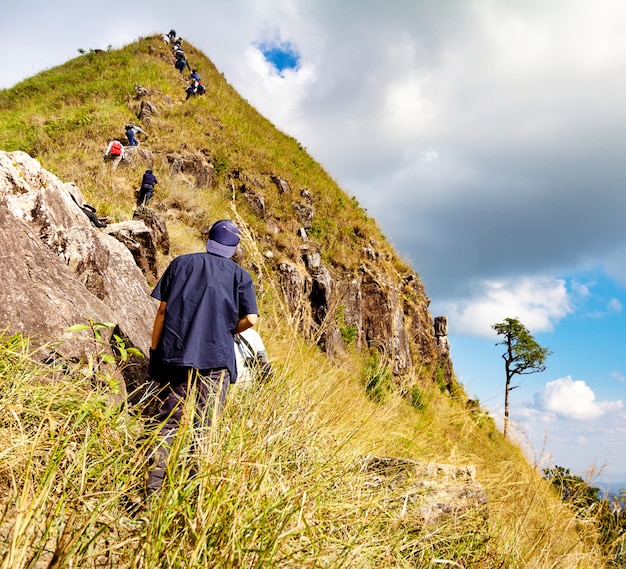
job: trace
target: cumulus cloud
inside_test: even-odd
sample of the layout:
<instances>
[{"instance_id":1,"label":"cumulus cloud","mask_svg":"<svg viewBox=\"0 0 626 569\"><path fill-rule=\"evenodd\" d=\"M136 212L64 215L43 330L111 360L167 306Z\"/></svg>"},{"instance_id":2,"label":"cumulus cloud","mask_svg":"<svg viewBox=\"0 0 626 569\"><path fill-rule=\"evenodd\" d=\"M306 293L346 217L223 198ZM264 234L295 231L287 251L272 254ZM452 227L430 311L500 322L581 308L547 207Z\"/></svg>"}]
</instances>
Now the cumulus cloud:
<instances>
[{"instance_id":1,"label":"cumulus cloud","mask_svg":"<svg viewBox=\"0 0 626 569\"><path fill-rule=\"evenodd\" d=\"M592 389L582 380L572 380L571 375L548 383L535 396L535 403L538 408L545 411L552 412L562 418L578 420L589 420L596 419L614 411L623 409L624 405L621 400L613 401L596 401L595 395Z\"/></svg>"},{"instance_id":2,"label":"cumulus cloud","mask_svg":"<svg viewBox=\"0 0 626 569\"><path fill-rule=\"evenodd\" d=\"M598 468L610 465L613 472L626 474L622 460L626 444L626 416L622 400L598 402L593 392L584 381L574 381L569 376L547 384L539 393L535 394L534 403L514 398L511 405L511 433L534 463L549 466L557 464L582 472L591 470L597 474Z\"/></svg>"},{"instance_id":3,"label":"cumulus cloud","mask_svg":"<svg viewBox=\"0 0 626 569\"><path fill-rule=\"evenodd\" d=\"M493 336L492 325L509 317L518 318L533 333L551 330L556 322L571 312L571 300L564 280L545 277L533 278L528 277L512 280L482 281L473 285L470 296L443 306L436 304L435 309L449 316L451 331L456 334L465 334L481 336Z\"/></svg>"}]
</instances>

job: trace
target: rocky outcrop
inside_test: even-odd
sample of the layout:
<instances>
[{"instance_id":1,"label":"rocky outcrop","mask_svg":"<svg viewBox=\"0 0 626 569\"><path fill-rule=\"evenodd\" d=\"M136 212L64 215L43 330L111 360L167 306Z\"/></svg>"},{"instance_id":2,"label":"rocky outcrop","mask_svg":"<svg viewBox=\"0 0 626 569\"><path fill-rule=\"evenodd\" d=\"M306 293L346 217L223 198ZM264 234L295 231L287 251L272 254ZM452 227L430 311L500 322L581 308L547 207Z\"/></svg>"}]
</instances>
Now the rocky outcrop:
<instances>
[{"instance_id":1,"label":"rocky outcrop","mask_svg":"<svg viewBox=\"0 0 626 569\"><path fill-rule=\"evenodd\" d=\"M291 188L288 183L288 182L278 176L272 174L271 179L276 185L278 189L280 194L292 193L291 192Z\"/></svg>"},{"instance_id":2,"label":"rocky outcrop","mask_svg":"<svg viewBox=\"0 0 626 569\"><path fill-rule=\"evenodd\" d=\"M265 200L263 195L253 189L246 184L242 184L240 187L240 191L246 201L252 210L257 216L261 218L265 217Z\"/></svg>"},{"instance_id":3,"label":"rocky outcrop","mask_svg":"<svg viewBox=\"0 0 626 569\"><path fill-rule=\"evenodd\" d=\"M301 247L301 263L281 262L276 266L286 303L301 330L314 336L330 355L338 353L350 345L360 348L375 348L382 354L395 375L405 374L411 367L414 360L433 364L433 369L443 366L449 359L447 354L437 349L437 342L433 332L433 326L426 303L419 301L425 298L422 285L414 274L403 278L389 276L373 263L363 263L357 273L342 274L323 264L319 252L313 247L305 245ZM445 367L450 382L452 377L452 367Z\"/></svg>"},{"instance_id":4,"label":"rocky outcrop","mask_svg":"<svg viewBox=\"0 0 626 569\"><path fill-rule=\"evenodd\" d=\"M183 155L175 153L167 154L167 159L171 166L171 170L172 176L182 176L191 178L193 181L193 186L199 188L209 188L213 187L215 174L215 168L203 155L193 154L189 154Z\"/></svg>"},{"instance_id":5,"label":"rocky outcrop","mask_svg":"<svg viewBox=\"0 0 626 569\"><path fill-rule=\"evenodd\" d=\"M475 467L421 462L409 459L388 457L366 457L363 462L363 469L368 475L365 492L383 493L385 497L386 513L402 523L419 526L442 523L443 519L452 516L462 516L467 520L473 517L479 528L488 516L487 504L488 498L486 491L475 479L476 474Z\"/></svg>"},{"instance_id":6,"label":"rocky outcrop","mask_svg":"<svg viewBox=\"0 0 626 569\"><path fill-rule=\"evenodd\" d=\"M293 201L292 204L296 217L300 222L302 226L306 229L311 229L315 212L313 207L309 204L297 202Z\"/></svg>"},{"instance_id":7,"label":"rocky outcrop","mask_svg":"<svg viewBox=\"0 0 626 569\"><path fill-rule=\"evenodd\" d=\"M144 206L140 206L135 209L133 216L133 219L140 220L150 229L154 243L154 247L165 255L169 255L170 243L169 234L165 222L162 217L149 207Z\"/></svg>"},{"instance_id":8,"label":"rocky outcrop","mask_svg":"<svg viewBox=\"0 0 626 569\"><path fill-rule=\"evenodd\" d=\"M93 227L78 205L83 203L83 197L78 187L62 182L24 152L0 153L0 268L4 276L4 285L0 291L0 326L11 332L19 332L31 337L38 347L52 340L64 340L54 350L66 357L83 358L93 353L95 339L87 334L69 334L65 331L72 325L93 322L108 322L114 324L118 335L147 354L150 342L151 330L157 302L150 298L146 281L129 250L118 240Z\"/></svg>"},{"instance_id":9,"label":"rocky outcrop","mask_svg":"<svg viewBox=\"0 0 626 569\"><path fill-rule=\"evenodd\" d=\"M357 270L348 271L323 260L324 244L313 230L316 213L313 193L307 189L302 189L299 202L292 199L293 219L299 226L296 232L302 244L297 252L286 250L287 258L265 254L268 260L277 259L274 267L278 275L286 305L299 329L306 337L315 341L332 357L349 347L377 350L386 366L397 376L408 373L413 368L413 362L419 362L424 373L430 373L435 381L442 382L451 391L454 382L447 338L435 335L433 322L428 310L429 301L419 278L415 273L400 274L393 269L389 252L382 252L379 246L362 234L356 235L360 242L360 264ZM246 181L240 187L241 192L257 215L264 218L269 232L265 243L272 243L271 233L284 231L285 222L274 219L265 209L258 206L251 197L258 194ZM296 193L285 180L272 174L269 179L276 185L279 195Z\"/></svg>"},{"instance_id":10,"label":"rocky outcrop","mask_svg":"<svg viewBox=\"0 0 626 569\"><path fill-rule=\"evenodd\" d=\"M112 322L115 318L114 311L84 286L60 257L54 254L42 240L21 221L16 219L3 200L0 204L0 270L3 276L3 285L0 289L0 325L5 333L12 334L20 333L31 337L35 347L44 346L53 339L64 343L54 349L71 357L82 357L93 351L93 339L85 335L72 334L65 332L70 326L92 320L96 322Z\"/></svg>"},{"instance_id":11,"label":"rocky outcrop","mask_svg":"<svg viewBox=\"0 0 626 569\"><path fill-rule=\"evenodd\" d=\"M104 231L123 244L131 253L137 265L145 276L149 281L156 282L159 275L156 244L151 230L143 221L135 220L132 220L110 225Z\"/></svg>"},{"instance_id":12,"label":"rocky outcrop","mask_svg":"<svg viewBox=\"0 0 626 569\"><path fill-rule=\"evenodd\" d=\"M434 333L436 340L437 345L440 352L445 355L449 354L450 349L448 337L448 322L446 316L439 316L434 318Z\"/></svg>"}]
</instances>

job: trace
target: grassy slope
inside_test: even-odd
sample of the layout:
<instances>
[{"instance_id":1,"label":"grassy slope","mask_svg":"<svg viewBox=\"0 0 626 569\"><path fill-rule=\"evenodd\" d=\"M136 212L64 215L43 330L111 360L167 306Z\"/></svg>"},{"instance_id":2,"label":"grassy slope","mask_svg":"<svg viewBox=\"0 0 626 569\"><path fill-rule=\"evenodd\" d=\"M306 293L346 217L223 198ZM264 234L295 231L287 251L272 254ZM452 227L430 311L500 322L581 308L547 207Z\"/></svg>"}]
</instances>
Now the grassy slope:
<instances>
[{"instance_id":1,"label":"grassy slope","mask_svg":"<svg viewBox=\"0 0 626 569\"><path fill-rule=\"evenodd\" d=\"M20 343L1 347L0 406L14 411L1 415L4 499L8 509L0 526L5 567L25 567L36 546L61 533L63 519L68 530L55 542L58 554L85 568L108 548L109 562L121 567L204 566L209 555L215 566L271 566L428 567L432 558L456 560L469 567L599 567L592 545L579 537L576 520L556 499L516 447L503 440L488 417L469 413L460 402L417 376L403 379L418 388L422 403L414 408L394 392L382 403L372 403L363 391L368 366L363 355L350 351L331 363L315 348L307 346L289 326L272 271L264 265L262 249L267 242L285 258L297 254L296 229L291 203L305 187L312 193L316 211L312 237L320 240L324 259L346 270L355 270L360 261L354 252L372 239L389 254L388 271L407 272L370 217L307 154L295 140L278 131L235 93L207 58L188 45L187 54L207 85L207 96L184 102L184 81L168 59L168 49L155 38L146 38L119 51L87 54L0 93L0 150L25 150L65 181L75 181L98 210L120 220L132 217L135 190L145 166L140 163L112 174L101 155L109 139L122 136L122 125L135 119L133 83L149 88L160 113L153 118L145 148L153 152L159 184L154 203L162 203L173 242L172 255L202 249L199 228L218 217L237 215L251 232L245 242L248 260L256 265L263 315L262 332L280 373L273 384L250 393L232 393L230 406L204 455L199 482L170 488L149 513L161 521L147 526L120 522L123 502L141 486L143 454L150 442L150 430L140 419L104 405L111 388L108 381L76 381L76 376L55 379L64 387L49 391L48 373L31 362ZM397 455L420 459L474 465L490 496L490 523L477 531L476 519L451 521L438 528L421 530L386 512L380 497L360 496L364 478L356 466L364 454ZM194 191L169 176L168 152L204 152L216 167L218 178L215 189ZM239 197L232 201L231 178L234 171L264 194L268 214L283 229L277 235L251 213ZM292 196L280 197L270 175L286 179L294 190ZM182 457L176 474L189 466ZM24 508L20 515L11 506L15 501ZM41 536L42 528L49 528L51 536Z\"/></svg>"}]
</instances>

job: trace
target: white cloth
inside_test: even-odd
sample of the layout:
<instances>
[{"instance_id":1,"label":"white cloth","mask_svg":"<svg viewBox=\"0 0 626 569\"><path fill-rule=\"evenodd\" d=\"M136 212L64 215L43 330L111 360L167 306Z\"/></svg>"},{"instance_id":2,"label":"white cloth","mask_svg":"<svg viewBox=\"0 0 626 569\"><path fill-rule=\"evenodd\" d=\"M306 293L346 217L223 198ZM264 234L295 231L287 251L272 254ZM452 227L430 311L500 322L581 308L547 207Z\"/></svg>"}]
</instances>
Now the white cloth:
<instances>
[{"instance_id":1,"label":"white cloth","mask_svg":"<svg viewBox=\"0 0 626 569\"><path fill-rule=\"evenodd\" d=\"M235 348L237 375L237 379L236 384L243 384L253 380L252 374L249 368L244 364L247 357L252 357L260 352L265 352L265 347L261 338L257 331L253 328L249 328L240 334L250 345L254 353L250 354L249 351L243 342L241 343L235 342Z\"/></svg>"}]
</instances>

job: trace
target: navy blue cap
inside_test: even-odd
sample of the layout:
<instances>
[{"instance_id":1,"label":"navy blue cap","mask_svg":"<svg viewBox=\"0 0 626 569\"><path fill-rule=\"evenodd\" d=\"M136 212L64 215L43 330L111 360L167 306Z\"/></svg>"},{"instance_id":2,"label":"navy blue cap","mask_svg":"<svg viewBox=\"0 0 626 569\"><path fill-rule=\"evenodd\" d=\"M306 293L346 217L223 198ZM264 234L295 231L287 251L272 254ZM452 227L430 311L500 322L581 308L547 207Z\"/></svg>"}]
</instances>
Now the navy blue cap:
<instances>
[{"instance_id":1,"label":"navy blue cap","mask_svg":"<svg viewBox=\"0 0 626 569\"><path fill-rule=\"evenodd\" d=\"M227 258L231 258L235 251L240 239L240 231L230 220L220 220L213 224L210 230L206 248L207 252L212 253Z\"/></svg>"}]
</instances>

